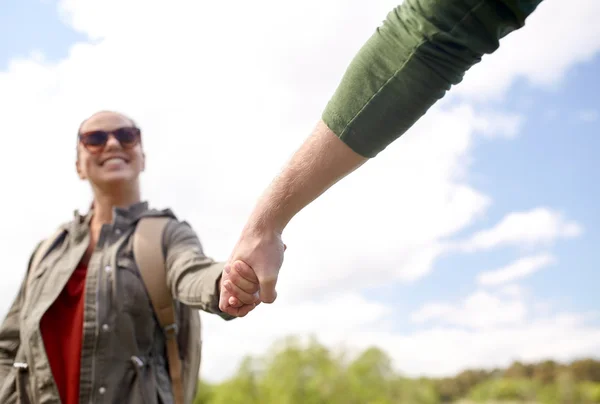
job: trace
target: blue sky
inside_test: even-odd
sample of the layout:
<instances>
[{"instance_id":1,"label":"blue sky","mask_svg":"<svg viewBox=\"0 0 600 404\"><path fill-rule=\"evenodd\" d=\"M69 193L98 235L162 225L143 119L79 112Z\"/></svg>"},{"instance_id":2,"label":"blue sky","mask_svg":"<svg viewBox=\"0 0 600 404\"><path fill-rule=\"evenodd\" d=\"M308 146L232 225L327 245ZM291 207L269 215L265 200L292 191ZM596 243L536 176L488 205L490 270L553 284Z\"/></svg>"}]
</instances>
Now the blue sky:
<instances>
[{"instance_id":1,"label":"blue sky","mask_svg":"<svg viewBox=\"0 0 600 404\"><path fill-rule=\"evenodd\" d=\"M394 331L413 331L424 327L411 323L410 314L427 304L433 302L445 302L455 305L465 297L478 290L477 275L483 270L491 270L506 266L524 255L548 252L556 256L558 262L516 282L530 293L530 301L553 303L553 311L584 312L600 310L596 291L600 278L598 270L600 237L600 211L597 207L600 202L600 164L596 157L600 148L600 117L588 121L582 120L580 115L584 111L600 113L600 82L597 78L600 67L600 54L597 53L590 61L571 66L561 81L552 89L542 89L533 87L527 82L521 79L514 82L506 97L500 101L477 105L472 99L467 102L475 108L520 115L525 119L517 137L510 139L497 138L491 139L476 135L472 155L473 161L468 171L468 183L475 189L490 197L493 202L483 217L453 237L459 239L466 238L477 231L491 228L499 222L510 212L527 211L541 206L560 211L569 220L576 221L584 227L584 235L570 239L558 239L552 245L523 252L513 247L497 248L488 251L461 254L451 253L436 260L432 271L427 275L410 284L394 282L373 289L360 291L366 303L376 302L392 308L398 315L393 317ZM197 62L190 54L194 52L179 52L179 49L188 49L197 45L197 39L184 37L178 22L188 17L194 21L194 10L184 9L180 15L173 13L174 18L164 20L170 22L177 21L177 25L165 33L155 33L155 22L163 11L160 7L153 9L149 5L147 17L142 16L136 8L129 3L123 3L123 18L137 16L136 28L140 30L139 38L134 35L123 40L123 49L119 49L121 38L115 39L114 35L127 35L121 32L107 30L107 36L113 35L107 46L85 49L66 71L70 74L58 76L69 88L63 95L62 104L67 106L65 110L70 112L73 105L73 100L89 93L87 88L79 94L76 90L87 82L88 69L97 68L100 73L104 67L99 65L119 57L128 57L130 49L126 47L139 41L143 42L139 49L139 56L126 65L132 65L132 70L124 69L125 73L120 77L115 77L115 85L109 77L99 77L98 83L91 83L90 88L101 96L105 87L112 90L112 85L119 86L119 80L129 80L131 72L139 73L141 79L132 86L141 83L140 88L147 90L146 83L152 82L158 87L157 94L164 97L163 104L154 100L162 97L153 97L127 98L126 90L122 92L124 100L119 99L120 104L135 110L140 104L140 111L145 111L147 119L157 128L156 132L177 127L180 123L185 126L180 132L184 132L197 123L193 120L182 123L182 118L191 119L184 113L177 112L178 107L184 112L204 105L197 99L186 99L191 94L198 94L188 88L204 90L211 87L207 80L195 80L196 70L205 69L210 73L205 77L216 77L214 84L220 86L219 63L209 66L202 62ZM70 47L77 42L86 40L85 35L74 31L60 21L55 1L25 0L1 0L2 12L0 16L0 71L4 71L12 58L27 58L31 52L40 51L49 62L62 60L68 56ZM162 177L158 176L164 193L175 193L190 189L189 182L198 180L187 176L195 175L196 170L205 169L193 154L179 160L186 163L183 170L172 164L169 152L177 150L177 140L173 140L170 144L163 145L166 149L158 149L153 164L166 164L162 169L166 174ZM197 208L195 198L200 198L199 193L192 195L182 195L178 201L177 211L182 211L186 202L193 207L188 207L189 219L208 224L206 232L212 230L216 239L224 233L221 221L211 227L210 215L223 218L229 212L219 214L219 208L228 209L228 206L240 208L233 203L229 205L202 194L202 205L210 208L211 212L206 213L202 212L195 216ZM217 162L209 162L211 172L219 172L218 179L207 178L208 185L226 194L226 190L217 187L212 181L231 184L240 178L239 167L247 164L251 173L247 178L257 184L269 180L263 176L274 175L273 170L266 170L249 160L243 160L244 156L241 152L237 157L241 163L229 172L225 165L219 166ZM299 80L307 89L295 89L293 76L281 85L288 94L299 94L292 104L301 106L303 101L307 102L315 94L322 94L323 89L316 79L307 84ZM171 77L167 80L152 81L158 76L173 68L170 64L161 65L161 59L156 57L159 51L165 53L172 57L180 58L179 67L183 67L181 75L181 82L177 82L178 77ZM224 99L218 98L207 105L211 109L211 116L203 116L203 123L212 130L220 130L222 120L231 119L216 107ZM309 58L315 56L310 51L310 41L320 41L318 31L313 37L306 38L299 32L296 45L305 53L297 58ZM219 340L235 333L214 322L207 327L209 344L211 335L217 335ZM214 354L214 361L207 356L207 366L221 366L223 361L220 356L228 354L220 351ZM209 27L204 31L194 31L199 25L193 21L194 28L188 28L199 36L207 33L211 34L220 26ZM227 133L237 141L246 135L245 127ZM71 202L70 195L59 195L55 203L59 207ZM298 139L290 139L288 144L278 152L287 154ZM212 38L201 47L203 52L210 52L210 46L218 47ZM364 337L359 333L364 330L364 324L359 322L356 326L356 341ZM307 226L320 225L315 217L307 214ZM239 24L260 25L251 18L240 18ZM359 21L364 24L358 3L352 5ZM43 111L47 106L48 100L54 99L41 97L38 106ZM257 94L257 90L250 85L238 93ZM219 37L226 43L236 43L237 37ZM283 62L273 58L275 67L278 63L293 72L297 72ZM91 15L95 18L94 10L85 10L79 15L85 17ZM294 39L291 33L286 31L282 36L286 42ZM464 364L474 356L471 352L464 351ZM322 209L326 211L327 205L322 201L311 213ZM211 4L198 5L197 16L204 11L202 7L211 8ZM170 176L180 176L181 184L175 186ZM183 134L178 141L188 144L190 137ZM407 354L398 350L399 363L403 361ZM319 305L313 314L316 319L323 311ZM110 4L106 14L97 18L112 17ZM207 244L213 243L202 230L201 239L209 239ZM226 52L217 54L225 60L230 56ZM211 94L218 94L222 87L214 87ZM107 90L110 97L101 100L112 100L115 93ZM390 232L394 230L384 224L380 227ZM258 12L253 19L267 18ZM421 338L417 335L413 346L417 346ZM436 344L441 346L447 338L443 337ZM314 0L314 8L319 10L320 3ZM301 21L289 21L291 25L296 24L303 25ZM219 10L229 19L228 10ZM393 347L392 338L383 338ZM345 322L350 322L357 316L353 314ZM160 118L154 121L147 116L154 117L161 114ZM23 246L21 253L28 251L29 246ZM338 67L346 64L346 60L339 61ZM96 65L87 63L86 58L93 60ZM344 332L343 323L342 326L332 325ZM343 58L339 54L332 53L332 57ZM600 317L596 317L595 324L600 325ZM354 245L348 249L358 249L362 247ZM348 38L353 32L348 31L344 38ZM264 142L272 140L265 134ZM163 38L152 35L165 35L165 40L161 42ZM237 59L232 54L231 59L237 64ZM226 237L218 240L224 245ZM38 218L45 218L40 210ZM200 140L199 147L207 145ZM69 75L73 74L73 80L69 82ZM250 35L251 26L245 32ZM217 147L217 141L209 146ZM158 197L158 191L150 190ZM78 81L77 74L84 78ZM231 212L232 217L240 212ZM549 347L547 352L552 352L553 347ZM181 47L170 47L176 43ZM213 246L221 247L216 241ZM325 44L325 50L332 44ZM62 174L62 168L55 168ZM80 5L81 9L85 9L86 5ZM93 59L98 55L103 59ZM232 218L229 223L237 223ZM241 326L233 330L243 330ZM100 30L106 27L93 27ZM73 180L70 176L65 182ZM329 219L324 215L321 220ZM560 0L548 0L555 3ZM312 66L318 66L317 60ZM274 145L274 151L280 145ZM5 233L11 233L10 227ZM280 321L281 317L276 317L276 321ZM157 161L166 156L164 161ZM352 213L354 208L347 208ZM169 12L178 8L174 6ZM251 121L252 117L244 117ZM252 178L260 176L260 180ZM272 313L277 313L276 307ZM156 114L159 109L162 113ZM285 328L282 322L281 329ZM266 165L273 161L269 160Z\"/></svg>"},{"instance_id":2,"label":"blue sky","mask_svg":"<svg viewBox=\"0 0 600 404\"><path fill-rule=\"evenodd\" d=\"M82 35L76 32L66 25L62 23L57 12L56 1L52 0L45 1L35 0L2 0L0 18L0 68L4 70L11 58L24 58L29 56L31 52L42 51L48 61L55 61L67 56L70 44L86 38Z\"/></svg>"},{"instance_id":3,"label":"blue sky","mask_svg":"<svg viewBox=\"0 0 600 404\"><path fill-rule=\"evenodd\" d=\"M511 141L483 143L475 155L476 162L472 170L486 180L474 181L477 186L493 197L495 203L490 212L490 219L497 220L502 213L498 209L508 205L516 209L526 209L541 205L547 205L564 212L566 216L581 223L585 229L583 236L576 239L559 241L553 249L559 260L559 264L535 275L525 281L538 296L548 299L558 299L568 308L586 310L598 310L597 285L600 280L598 265L600 261L600 211L597 206L600 201L600 164L598 160L600 121L586 122L578 119L578 114L585 110L600 111L600 101L597 95L600 90L600 82L597 73L600 69L600 57L595 57L592 62L576 66L569 71L557 91L544 91L532 89L525 85L515 85L507 101L509 111L520 112L509 106L517 104L521 97L532 99L533 105L526 110L526 122L519 137ZM556 117L548 118L547 113L553 110L557 112Z\"/></svg>"},{"instance_id":4,"label":"blue sky","mask_svg":"<svg viewBox=\"0 0 600 404\"><path fill-rule=\"evenodd\" d=\"M508 210L527 210L540 206L547 206L563 212L566 217L583 225L585 234L574 239L559 240L547 250L557 257L558 263L542 270L518 282L540 300L553 302L560 311L597 311L599 307L597 296L597 286L599 282L600 242L600 163L597 158L600 147L600 120L585 122L579 119L580 112L586 110L600 111L600 82L596 73L600 70L600 56L596 56L591 62L575 66L566 75L562 83L554 90L540 90L522 82L515 83L504 101L483 106L507 112L525 114L525 120L518 137L508 140L479 138L474 155L470 183L494 200L485 217L458 235L464 235L491 227L502 219ZM454 301L476 290L476 275L479 271L503 267L519 257L519 252L511 247L471 254L449 255L438 260L431 274L412 285L391 284L380 297L396 301L401 296L397 309L413 311L429 300ZM557 115L549 117L550 111L555 111Z\"/></svg>"}]
</instances>

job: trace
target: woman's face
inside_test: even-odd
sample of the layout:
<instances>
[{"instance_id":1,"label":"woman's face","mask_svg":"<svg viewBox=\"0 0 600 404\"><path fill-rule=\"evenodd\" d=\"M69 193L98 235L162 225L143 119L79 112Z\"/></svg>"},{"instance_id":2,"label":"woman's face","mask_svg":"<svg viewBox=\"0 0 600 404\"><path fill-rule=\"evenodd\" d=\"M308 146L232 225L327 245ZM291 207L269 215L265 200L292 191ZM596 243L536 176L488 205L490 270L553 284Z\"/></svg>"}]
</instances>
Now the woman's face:
<instances>
[{"instance_id":1,"label":"woman's face","mask_svg":"<svg viewBox=\"0 0 600 404\"><path fill-rule=\"evenodd\" d=\"M144 155L140 142L139 132L128 118L114 112L102 112L94 115L84 122L80 128L78 146L78 156L76 164L77 170L81 179L88 180L93 184L101 188L126 185L137 181L140 174L144 168Z\"/></svg>"}]
</instances>

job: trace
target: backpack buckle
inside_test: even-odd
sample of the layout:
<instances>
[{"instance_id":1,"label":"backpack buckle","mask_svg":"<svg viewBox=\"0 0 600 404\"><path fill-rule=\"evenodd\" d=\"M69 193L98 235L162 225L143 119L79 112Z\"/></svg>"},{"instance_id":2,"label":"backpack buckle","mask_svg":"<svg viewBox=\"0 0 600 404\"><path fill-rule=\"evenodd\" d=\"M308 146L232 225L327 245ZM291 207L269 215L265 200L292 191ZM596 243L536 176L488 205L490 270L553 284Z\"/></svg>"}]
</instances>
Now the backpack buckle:
<instances>
[{"instance_id":1,"label":"backpack buckle","mask_svg":"<svg viewBox=\"0 0 600 404\"><path fill-rule=\"evenodd\" d=\"M163 330L167 339L171 339L176 337L178 333L178 325L175 323L174 323L164 327Z\"/></svg>"}]
</instances>

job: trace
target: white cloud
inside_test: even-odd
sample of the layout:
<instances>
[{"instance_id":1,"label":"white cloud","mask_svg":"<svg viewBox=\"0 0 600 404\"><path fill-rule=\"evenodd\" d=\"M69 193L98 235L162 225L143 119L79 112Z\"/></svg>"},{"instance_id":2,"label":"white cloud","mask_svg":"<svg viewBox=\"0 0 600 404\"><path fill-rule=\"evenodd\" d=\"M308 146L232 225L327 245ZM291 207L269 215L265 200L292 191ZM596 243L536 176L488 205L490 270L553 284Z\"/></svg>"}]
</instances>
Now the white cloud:
<instances>
[{"instance_id":1,"label":"white cloud","mask_svg":"<svg viewBox=\"0 0 600 404\"><path fill-rule=\"evenodd\" d=\"M466 241L453 246L469 252L484 250L510 245L518 247L529 248L540 245L547 245L561 238L572 238L580 236L583 232L582 226L574 221L566 220L561 213L545 207L540 207L522 212L514 212L506 215L500 222L490 229L478 232Z\"/></svg>"},{"instance_id":2,"label":"white cloud","mask_svg":"<svg viewBox=\"0 0 600 404\"><path fill-rule=\"evenodd\" d=\"M485 330L466 330L454 327L434 327L403 336L397 335L387 337L381 336L374 337L368 342L375 341L377 337L384 343L378 343L391 353L397 367L411 375L425 374L443 376L452 375L466 368L507 366L514 360L519 360L532 362L550 358L561 361L565 361L588 355L595 356L600 348L600 328L591 326L581 320L579 316L567 313L546 318L517 326L498 327Z\"/></svg>"},{"instance_id":3,"label":"white cloud","mask_svg":"<svg viewBox=\"0 0 600 404\"><path fill-rule=\"evenodd\" d=\"M486 101L502 99L516 79L525 79L528 84L551 90L557 87L568 70L574 65L589 61L596 55L600 46L600 28L595 17L600 14L600 2L593 0L577 0L569 1L568 8L562 1L544 0L527 20L525 27L508 35L500 43L500 47L494 54L484 56L481 62L473 67L466 75L464 81L454 90L453 95L466 97L473 100Z\"/></svg>"},{"instance_id":4,"label":"white cloud","mask_svg":"<svg viewBox=\"0 0 600 404\"><path fill-rule=\"evenodd\" d=\"M520 297L524 296L525 292L521 286L517 284L508 284L506 285L505 285L499 289L499 294L502 295L514 298Z\"/></svg>"},{"instance_id":5,"label":"white cloud","mask_svg":"<svg viewBox=\"0 0 600 404\"><path fill-rule=\"evenodd\" d=\"M0 234L5 275L0 288L0 316L7 310L33 246L63 221L69 219L74 208L87 208L90 196L88 186L77 181L74 169L75 132L82 118L99 109L117 109L131 115L143 127L148 167L143 179L144 197L157 207L168 206L195 226L207 252L217 259L226 259L257 196L310 131L352 56L397 2L327 1L311 0L295 4L293 14L285 2L268 1L231 5L221 2L171 1L167 7L159 2L70 0L60 2L65 19L94 40L71 47L68 58L52 64L38 55L26 60L13 60L6 71L0 73L0 100L7 153L0 162L4 182L2 207L6 215ZM274 306L264 305L249 317L228 323L205 314L203 374L213 380L227 376L245 354L262 352L276 339L290 333L314 333L331 345L343 343L360 348L372 343L383 347L409 372L447 372L476 362L491 363L515 355L572 355L598 348L598 330L576 321L565 328L550 322L518 323L527 310L515 297L507 306L500 298L481 292L459 305L450 305L450 325L407 334L396 332L393 324L404 315L359 294L364 287L375 287L395 281L416 281L430 272L436 260L446 249L444 240L471 225L485 213L492 200L467 183L474 133L482 132L489 137L513 138L523 119L511 113L480 111L468 103L451 107L435 106L408 134L309 206L291 224L284 236L289 247L280 280L280 298ZM538 243L581 234L580 226L545 208L509 216L495 228L475 235L467 244L473 251L504 244ZM513 40L504 42L502 55L481 65L478 75L496 83L491 91L505 91L519 72L497 68L515 65L514 53L528 52L544 31L527 29L525 47ZM583 53L554 53L543 62L549 77L559 78ZM547 0L537 24L566 24L563 13L549 13L560 1ZM486 307L497 315L491 320L480 314L469 320L464 317L478 306ZM594 0L577 9L574 21L586 19ZM585 24L565 32L565 36L586 30ZM532 346L527 337L537 337L545 343ZM479 327L467 332L451 324Z\"/></svg>"},{"instance_id":6,"label":"white cloud","mask_svg":"<svg viewBox=\"0 0 600 404\"><path fill-rule=\"evenodd\" d=\"M477 277L479 285L490 286L495 286L515 281L528 276L542 269L543 268L556 263L557 261L555 257L549 254L542 254L538 255L532 256L522 258L504 267L493 270L481 272Z\"/></svg>"},{"instance_id":7,"label":"white cloud","mask_svg":"<svg viewBox=\"0 0 600 404\"><path fill-rule=\"evenodd\" d=\"M430 303L425 305L411 315L412 321L416 323L428 323L436 319L436 323L480 329L494 328L500 326L509 326L522 324L526 317L527 311L524 302L517 299L506 301L497 296L484 291L479 291L466 297L460 304L440 303Z\"/></svg>"},{"instance_id":8,"label":"white cloud","mask_svg":"<svg viewBox=\"0 0 600 404\"><path fill-rule=\"evenodd\" d=\"M527 298L520 285L507 285L496 294L480 290L475 292L457 303L443 302L428 303L410 315L411 321L422 326L420 330L406 335L390 336L383 347L397 355L398 366L411 375L425 374L450 375L466 368L505 366L514 360L535 361L551 358L564 361L583 356L596 355L600 343L594 339L600 337L600 328L591 321L596 320L596 313L549 312L549 303Z\"/></svg>"}]
</instances>

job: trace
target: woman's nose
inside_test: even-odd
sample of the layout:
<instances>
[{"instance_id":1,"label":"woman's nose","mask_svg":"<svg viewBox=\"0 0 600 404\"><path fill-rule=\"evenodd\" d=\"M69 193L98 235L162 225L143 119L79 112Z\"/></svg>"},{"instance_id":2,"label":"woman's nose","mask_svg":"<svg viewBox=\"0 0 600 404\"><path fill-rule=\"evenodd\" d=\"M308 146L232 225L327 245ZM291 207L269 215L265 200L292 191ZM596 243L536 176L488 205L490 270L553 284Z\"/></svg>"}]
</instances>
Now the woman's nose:
<instances>
[{"instance_id":1,"label":"woman's nose","mask_svg":"<svg viewBox=\"0 0 600 404\"><path fill-rule=\"evenodd\" d=\"M120 144L116 137L115 137L113 133L109 134L105 148L109 150L112 149L116 149L120 148Z\"/></svg>"}]
</instances>

